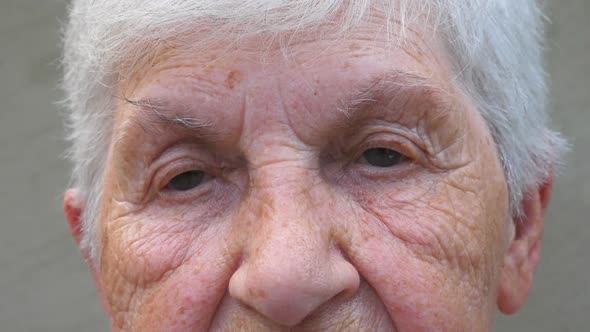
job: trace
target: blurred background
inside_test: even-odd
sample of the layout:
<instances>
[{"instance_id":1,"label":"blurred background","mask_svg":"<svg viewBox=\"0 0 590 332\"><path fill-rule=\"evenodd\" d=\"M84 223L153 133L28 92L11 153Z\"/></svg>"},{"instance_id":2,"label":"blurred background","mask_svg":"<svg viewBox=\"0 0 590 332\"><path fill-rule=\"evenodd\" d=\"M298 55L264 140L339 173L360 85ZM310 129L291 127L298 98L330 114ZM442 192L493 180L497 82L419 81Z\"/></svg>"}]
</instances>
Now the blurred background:
<instances>
[{"instance_id":1,"label":"blurred background","mask_svg":"<svg viewBox=\"0 0 590 332\"><path fill-rule=\"evenodd\" d=\"M88 270L75 246L62 213L62 193L67 188L69 167L63 156L64 150L62 120L56 103L60 98L60 91L55 87L59 79L58 60L60 53L59 28L65 17L66 0L0 0L0 292L0 331L108 331L110 326L104 314ZM571 139L574 149L567 159L568 166L558 180L547 219L542 259L532 294L523 310L514 316L500 316L495 331L590 331L590 181L590 25L590 0L547 0L547 14L552 23L548 26L548 70L551 76L554 126Z\"/></svg>"}]
</instances>

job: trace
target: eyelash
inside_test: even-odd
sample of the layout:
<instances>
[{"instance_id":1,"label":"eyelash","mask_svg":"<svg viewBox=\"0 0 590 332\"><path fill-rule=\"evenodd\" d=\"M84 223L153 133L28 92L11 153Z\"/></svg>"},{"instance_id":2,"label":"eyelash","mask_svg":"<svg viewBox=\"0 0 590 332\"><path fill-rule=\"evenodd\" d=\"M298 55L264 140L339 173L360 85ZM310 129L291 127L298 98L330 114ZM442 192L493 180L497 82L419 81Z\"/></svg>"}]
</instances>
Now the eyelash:
<instances>
[{"instance_id":1,"label":"eyelash","mask_svg":"<svg viewBox=\"0 0 590 332\"><path fill-rule=\"evenodd\" d=\"M402 137L398 134L393 134L389 133L383 134L380 133L376 134L371 134L364 138L360 144L353 144L353 146L359 146L358 148L354 148L354 152L346 151L342 151L346 154L352 155L352 161L355 162L359 160L367 150L375 148L386 148L397 152L403 156L409 161L419 162L423 160L423 155L414 142L409 142L410 138ZM378 136L386 136L385 138Z\"/></svg>"}]
</instances>

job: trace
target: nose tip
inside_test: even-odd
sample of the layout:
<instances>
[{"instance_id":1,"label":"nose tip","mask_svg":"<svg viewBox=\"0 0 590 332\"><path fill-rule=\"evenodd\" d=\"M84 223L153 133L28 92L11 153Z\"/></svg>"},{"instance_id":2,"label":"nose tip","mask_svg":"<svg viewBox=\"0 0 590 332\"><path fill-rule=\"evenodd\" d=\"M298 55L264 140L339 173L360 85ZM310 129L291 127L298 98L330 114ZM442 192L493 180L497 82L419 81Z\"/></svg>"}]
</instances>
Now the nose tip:
<instances>
[{"instance_id":1,"label":"nose tip","mask_svg":"<svg viewBox=\"0 0 590 332\"><path fill-rule=\"evenodd\" d=\"M229 291L230 295L276 323L285 326L295 326L312 313L319 307L341 293L354 294L358 288L360 280L357 270L346 260L340 257L339 261L333 263L328 266L323 265L321 270L311 271L291 266L286 262L285 266L273 270L264 268L257 268L249 264L244 264L234 273L229 283Z\"/></svg>"}]
</instances>

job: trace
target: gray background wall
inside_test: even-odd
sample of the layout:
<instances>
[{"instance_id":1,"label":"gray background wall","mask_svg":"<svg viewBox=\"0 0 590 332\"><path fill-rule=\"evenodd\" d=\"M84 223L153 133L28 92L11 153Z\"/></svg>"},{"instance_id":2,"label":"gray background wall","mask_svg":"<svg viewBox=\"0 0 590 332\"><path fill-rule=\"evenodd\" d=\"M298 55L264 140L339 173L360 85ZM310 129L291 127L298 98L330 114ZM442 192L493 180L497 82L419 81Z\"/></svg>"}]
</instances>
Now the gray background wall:
<instances>
[{"instance_id":1,"label":"gray background wall","mask_svg":"<svg viewBox=\"0 0 590 332\"><path fill-rule=\"evenodd\" d=\"M58 109L54 102L61 97L55 86L59 78L56 63L59 56L59 20L64 18L65 0L0 0L0 331L106 331L109 325L103 313L88 271L76 249L62 214L61 195L67 184L69 167L63 159L62 127ZM555 126L563 131L573 141L575 149L568 157L569 166L559 179L547 219L542 261L531 297L523 310L515 316L500 317L496 331L590 331L590 258L588 246L590 235L590 44L590 0L549 0L548 15L553 22L549 27L548 61L553 87L553 107L555 111Z\"/></svg>"}]
</instances>

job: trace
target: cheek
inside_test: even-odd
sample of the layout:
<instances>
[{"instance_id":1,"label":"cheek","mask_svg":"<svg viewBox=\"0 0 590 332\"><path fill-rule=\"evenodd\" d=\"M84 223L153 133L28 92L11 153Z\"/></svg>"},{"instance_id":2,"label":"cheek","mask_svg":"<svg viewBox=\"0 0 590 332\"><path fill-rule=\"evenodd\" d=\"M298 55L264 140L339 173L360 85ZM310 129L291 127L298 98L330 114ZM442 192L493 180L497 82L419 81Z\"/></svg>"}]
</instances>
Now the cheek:
<instances>
[{"instance_id":1,"label":"cheek","mask_svg":"<svg viewBox=\"0 0 590 332\"><path fill-rule=\"evenodd\" d=\"M445 326L452 330L460 327L472 320L475 325L490 316L494 280L498 273L498 250L501 246L502 225L505 215L498 212L498 199L502 191L486 178L475 192L464 188L472 188L472 184L452 182L450 178L441 178L434 182L398 184L395 192L387 188L361 194L358 202L363 221L354 233L352 256L355 264L384 301L393 319L410 330L417 330ZM474 179L473 174L456 171L453 177Z\"/></svg>"},{"instance_id":2,"label":"cheek","mask_svg":"<svg viewBox=\"0 0 590 332\"><path fill-rule=\"evenodd\" d=\"M191 257L166 278L150 289L143 297L142 301L138 303L135 309L139 314L134 323L134 328L167 331L185 331L189 330L202 331L207 330L226 291L227 284L234 264L230 263L225 255L216 248L211 247L209 251L204 249L201 255Z\"/></svg>"},{"instance_id":3,"label":"cheek","mask_svg":"<svg viewBox=\"0 0 590 332\"><path fill-rule=\"evenodd\" d=\"M101 270L104 286L116 326L130 326L136 328L143 326L155 327L160 326L166 330L175 331L176 327L201 326L198 330L207 329L204 325L212 314L207 312L216 308L215 304L223 295L230 275L232 263L236 256L230 253L223 238L218 235L223 233L224 222L206 224L173 218L163 219L148 215L147 211L142 211L141 215L132 215L109 221L104 228L104 242Z\"/></svg>"},{"instance_id":4,"label":"cheek","mask_svg":"<svg viewBox=\"0 0 590 332\"><path fill-rule=\"evenodd\" d=\"M361 254L354 257L355 262L357 267L366 278L368 283L372 286L385 306L390 317L395 323L397 331L418 331L441 330L455 331L466 330L460 327L462 323L468 323L467 317L479 316L479 313L468 313L469 306L456 302L463 301L466 294L464 287L439 264L426 261L418 257L414 249L393 241L389 237L375 234L372 239L363 248Z\"/></svg>"},{"instance_id":5,"label":"cheek","mask_svg":"<svg viewBox=\"0 0 590 332\"><path fill-rule=\"evenodd\" d=\"M132 220L136 218L123 218L110 222L106 232L108 236L108 245L105 249L103 261L107 259L114 263L121 274L128 281L144 286L162 279L166 273L175 269L182 264L190 252L199 251L198 244L203 242L202 238L204 234L199 229L185 222L176 222L164 223L151 220Z\"/></svg>"}]
</instances>

